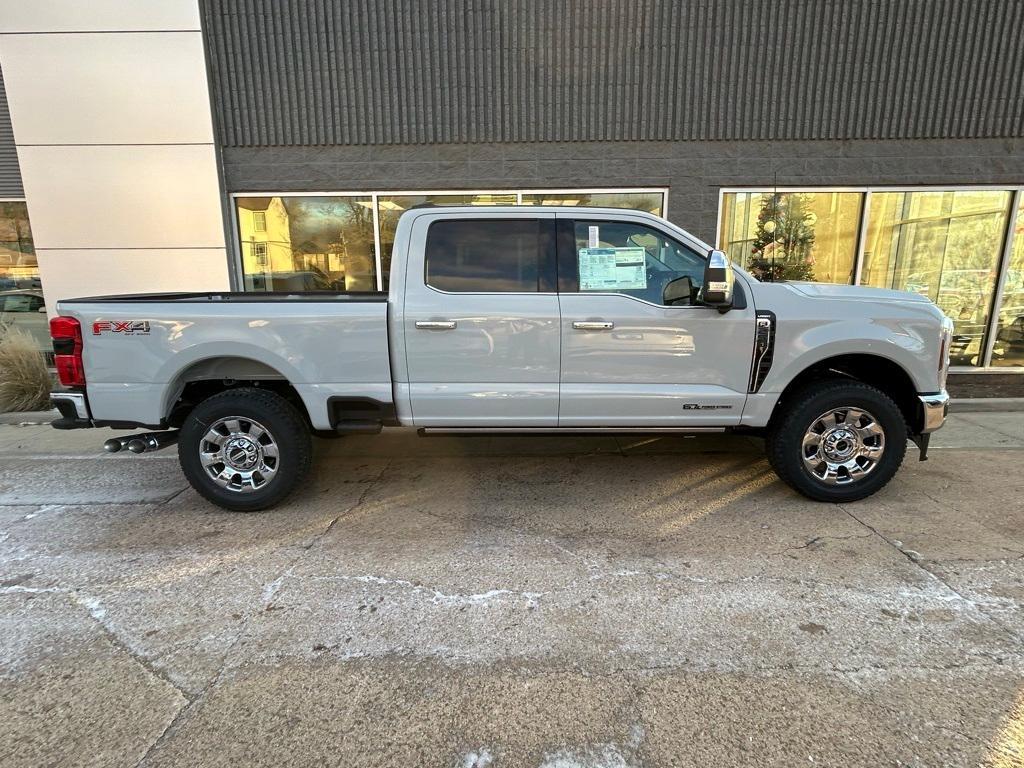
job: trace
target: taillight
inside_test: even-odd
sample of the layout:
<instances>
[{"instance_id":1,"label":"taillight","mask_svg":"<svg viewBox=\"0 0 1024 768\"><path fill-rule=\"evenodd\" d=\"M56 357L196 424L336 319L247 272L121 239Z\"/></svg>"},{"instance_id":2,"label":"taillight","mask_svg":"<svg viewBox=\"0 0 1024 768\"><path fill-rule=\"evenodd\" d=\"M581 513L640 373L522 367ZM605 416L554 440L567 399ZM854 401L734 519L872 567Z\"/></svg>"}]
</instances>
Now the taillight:
<instances>
[{"instance_id":1,"label":"taillight","mask_svg":"<svg viewBox=\"0 0 1024 768\"><path fill-rule=\"evenodd\" d=\"M50 330L54 352L54 361L60 383L65 386L86 386L85 373L82 355L83 343L81 329L78 319L64 316L58 316L50 319Z\"/></svg>"}]
</instances>

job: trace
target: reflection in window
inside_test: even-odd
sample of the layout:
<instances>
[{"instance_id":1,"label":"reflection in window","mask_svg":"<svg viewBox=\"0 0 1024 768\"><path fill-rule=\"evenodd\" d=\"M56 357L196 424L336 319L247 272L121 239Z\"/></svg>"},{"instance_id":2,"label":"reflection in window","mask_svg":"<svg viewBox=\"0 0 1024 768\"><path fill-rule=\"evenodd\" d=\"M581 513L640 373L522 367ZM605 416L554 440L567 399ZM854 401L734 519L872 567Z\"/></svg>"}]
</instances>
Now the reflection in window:
<instances>
[{"instance_id":1,"label":"reflection in window","mask_svg":"<svg viewBox=\"0 0 1024 768\"><path fill-rule=\"evenodd\" d=\"M415 206L431 204L438 205L472 205L477 206L516 205L516 193L502 193L498 194L458 194L378 196L378 211L382 257L383 289L388 291L390 270L395 233L398 221L403 212Z\"/></svg>"},{"instance_id":2,"label":"reflection in window","mask_svg":"<svg viewBox=\"0 0 1024 768\"><path fill-rule=\"evenodd\" d=\"M857 192L750 192L728 193L723 196L720 243L731 258L761 280L799 280L849 284L853 282L859 224L864 194Z\"/></svg>"},{"instance_id":3,"label":"reflection in window","mask_svg":"<svg viewBox=\"0 0 1024 768\"><path fill-rule=\"evenodd\" d=\"M872 194L862 270L862 284L915 292L928 297L954 321L954 336L951 346L951 364L956 365L980 365L984 338L1007 220L1010 193L1005 191L963 190L959 191L878 192Z\"/></svg>"},{"instance_id":4,"label":"reflection in window","mask_svg":"<svg viewBox=\"0 0 1024 768\"><path fill-rule=\"evenodd\" d=\"M22 201L0 202L0 291L19 289L32 289L41 290L37 261L28 216L26 203Z\"/></svg>"},{"instance_id":5,"label":"reflection in window","mask_svg":"<svg viewBox=\"0 0 1024 768\"><path fill-rule=\"evenodd\" d=\"M1015 215L1013 247L1007 268L1001 304L998 313L998 325L993 346L991 366L1024 366L1024 195Z\"/></svg>"},{"instance_id":6,"label":"reflection in window","mask_svg":"<svg viewBox=\"0 0 1024 768\"><path fill-rule=\"evenodd\" d=\"M662 216L663 204L663 195L659 192L648 193L623 191L619 192L595 193L561 192L523 193L522 198L522 205L565 206L600 207L620 208L645 211Z\"/></svg>"},{"instance_id":7,"label":"reflection in window","mask_svg":"<svg viewBox=\"0 0 1024 768\"><path fill-rule=\"evenodd\" d=\"M52 361L52 349L36 255L25 201L0 201L0 339L11 329L16 329L29 335L41 351Z\"/></svg>"},{"instance_id":8,"label":"reflection in window","mask_svg":"<svg viewBox=\"0 0 1024 768\"><path fill-rule=\"evenodd\" d=\"M373 291L377 290L372 199L368 197L325 196L321 197L294 196L290 197L241 197L236 200L243 271L246 291Z\"/></svg>"}]
</instances>

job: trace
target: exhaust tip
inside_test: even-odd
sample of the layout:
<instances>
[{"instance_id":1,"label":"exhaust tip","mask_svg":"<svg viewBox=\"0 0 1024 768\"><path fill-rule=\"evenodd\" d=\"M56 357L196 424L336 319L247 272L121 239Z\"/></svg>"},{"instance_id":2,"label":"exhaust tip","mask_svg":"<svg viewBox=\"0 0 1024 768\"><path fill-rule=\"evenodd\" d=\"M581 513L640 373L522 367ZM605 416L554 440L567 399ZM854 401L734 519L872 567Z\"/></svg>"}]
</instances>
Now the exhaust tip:
<instances>
[{"instance_id":1,"label":"exhaust tip","mask_svg":"<svg viewBox=\"0 0 1024 768\"><path fill-rule=\"evenodd\" d=\"M141 439L133 439L128 443L127 447L129 451L136 454L140 454L145 452L147 448L146 443Z\"/></svg>"},{"instance_id":2,"label":"exhaust tip","mask_svg":"<svg viewBox=\"0 0 1024 768\"><path fill-rule=\"evenodd\" d=\"M114 438L104 441L104 450L110 453L116 453L122 450L123 446L121 440Z\"/></svg>"}]
</instances>

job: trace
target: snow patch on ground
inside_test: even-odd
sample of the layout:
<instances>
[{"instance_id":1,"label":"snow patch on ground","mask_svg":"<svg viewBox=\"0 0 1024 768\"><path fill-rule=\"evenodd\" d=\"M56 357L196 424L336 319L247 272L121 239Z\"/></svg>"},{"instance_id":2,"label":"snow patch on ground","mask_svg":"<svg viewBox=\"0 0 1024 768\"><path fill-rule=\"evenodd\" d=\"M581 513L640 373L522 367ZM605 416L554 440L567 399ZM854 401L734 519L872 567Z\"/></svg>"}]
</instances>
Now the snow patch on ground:
<instances>
[{"instance_id":1,"label":"snow patch on ground","mask_svg":"<svg viewBox=\"0 0 1024 768\"><path fill-rule=\"evenodd\" d=\"M546 754L539 768L633 768L638 764L624 756L614 744L604 744L578 751L563 749L553 753Z\"/></svg>"},{"instance_id":2,"label":"snow patch on ground","mask_svg":"<svg viewBox=\"0 0 1024 768\"><path fill-rule=\"evenodd\" d=\"M493 757L489 750L483 748L479 750L466 753L462 758L458 765L462 768L486 768L491 765L493 761Z\"/></svg>"},{"instance_id":3,"label":"snow patch on ground","mask_svg":"<svg viewBox=\"0 0 1024 768\"><path fill-rule=\"evenodd\" d=\"M428 594L434 604L453 606L474 605L486 605L492 601L506 597L525 600L528 606L535 607L539 598L548 593L544 592L516 591L505 589L493 589L482 593L468 594L456 593L450 594L402 579L390 579L373 575L355 575L330 577L345 581L352 581L387 586L397 586L411 591L417 594Z\"/></svg>"}]
</instances>

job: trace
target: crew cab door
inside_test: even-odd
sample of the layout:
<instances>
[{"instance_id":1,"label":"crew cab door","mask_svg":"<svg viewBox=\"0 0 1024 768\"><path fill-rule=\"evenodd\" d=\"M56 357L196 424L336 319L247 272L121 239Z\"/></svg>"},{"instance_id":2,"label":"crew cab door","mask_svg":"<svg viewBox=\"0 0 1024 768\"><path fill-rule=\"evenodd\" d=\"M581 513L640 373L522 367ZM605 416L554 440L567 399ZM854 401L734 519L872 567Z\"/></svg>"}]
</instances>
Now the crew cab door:
<instances>
[{"instance_id":1,"label":"crew cab door","mask_svg":"<svg viewBox=\"0 0 1024 768\"><path fill-rule=\"evenodd\" d=\"M742 306L723 314L698 302L706 256L697 246L625 212L620 216L588 217L579 212L558 214L558 247L562 345L560 426L670 427L738 425L746 399L755 330L755 309L738 294Z\"/></svg>"},{"instance_id":2,"label":"crew cab door","mask_svg":"<svg viewBox=\"0 0 1024 768\"><path fill-rule=\"evenodd\" d=\"M417 216L412 228L411 246L406 278L403 322L409 397L415 426L473 426L548 427L557 426L560 346L559 306L555 283L554 215L525 212L495 214L480 212Z\"/></svg>"}]
</instances>

